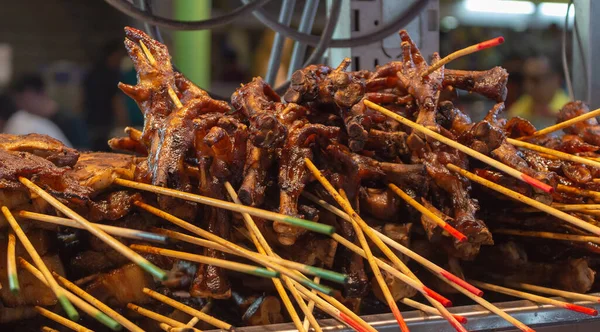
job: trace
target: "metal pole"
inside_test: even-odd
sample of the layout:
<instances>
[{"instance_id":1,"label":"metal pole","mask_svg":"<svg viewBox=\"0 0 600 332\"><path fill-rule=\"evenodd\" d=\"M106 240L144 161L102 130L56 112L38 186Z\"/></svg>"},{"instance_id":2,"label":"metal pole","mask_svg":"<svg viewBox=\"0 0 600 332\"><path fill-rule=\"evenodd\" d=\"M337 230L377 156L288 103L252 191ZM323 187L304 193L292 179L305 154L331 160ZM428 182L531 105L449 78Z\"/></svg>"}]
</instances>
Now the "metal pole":
<instances>
[{"instance_id":1,"label":"metal pole","mask_svg":"<svg viewBox=\"0 0 600 332\"><path fill-rule=\"evenodd\" d=\"M281 60L281 54L285 41L285 37L276 32L274 38L272 48L270 56L265 80L269 85L273 86L278 72ZM295 0L283 0L283 1L279 16L279 23L289 26L292 17L295 4Z\"/></svg>"},{"instance_id":2,"label":"metal pole","mask_svg":"<svg viewBox=\"0 0 600 332\"><path fill-rule=\"evenodd\" d=\"M299 31L304 33L308 33L311 31L319 4L319 0L307 0L304 7L301 19L299 26ZM307 45L301 43L297 41L294 44L293 51L288 72L288 77L291 77L294 71L301 67L306 53Z\"/></svg>"}]
</instances>

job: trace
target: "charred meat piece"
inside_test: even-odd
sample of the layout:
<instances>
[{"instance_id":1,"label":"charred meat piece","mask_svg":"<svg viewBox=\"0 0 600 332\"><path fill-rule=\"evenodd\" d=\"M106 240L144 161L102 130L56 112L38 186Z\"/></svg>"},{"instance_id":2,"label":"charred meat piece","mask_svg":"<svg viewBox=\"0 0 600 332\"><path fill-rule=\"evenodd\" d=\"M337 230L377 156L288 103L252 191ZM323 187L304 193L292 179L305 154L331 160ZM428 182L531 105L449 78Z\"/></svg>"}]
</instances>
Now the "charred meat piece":
<instances>
[{"instance_id":1,"label":"charred meat piece","mask_svg":"<svg viewBox=\"0 0 600 332\"><path fill-rule=\"evenodd\" d=\"M80 155L78 162L74 165L72 170L68 171L66 175L72 178L83 186L92 190L92 196L100 193L108 189L116 178L120 178L129 180L133 180L136 164L133 155L119 154L115 153L87 152Z\"/></svg>"},{"instance_id":2,"label":"charred meat piece","mask_svg":"<svg viewBox=\"0 0 600 332\"><path fill-rule=\"evenodd\" d=\"M73 166L79 157L79 152L66 146L61 142L53 138L46 135L37 134L19 135L14 135L2 133L0 136L0 148L8 151L21 152L27 152L46 159L60 167L65 166Z\"/></svg>"},{"instance_id":3,"label":"charred meat piece","mask_svg":"<svg viewBox=\"0 0 600 332\"><path fill-rule=\"evenodd\" d=\"M154 284L149 275L136 265L132 263L100 275L90 284L85 289L86 291L102 302L110 306L119 307L124 307L129 303L143 304L148 302L150 298L141 291L144 287L153 288Z\"/></svg>"}]
</instances>

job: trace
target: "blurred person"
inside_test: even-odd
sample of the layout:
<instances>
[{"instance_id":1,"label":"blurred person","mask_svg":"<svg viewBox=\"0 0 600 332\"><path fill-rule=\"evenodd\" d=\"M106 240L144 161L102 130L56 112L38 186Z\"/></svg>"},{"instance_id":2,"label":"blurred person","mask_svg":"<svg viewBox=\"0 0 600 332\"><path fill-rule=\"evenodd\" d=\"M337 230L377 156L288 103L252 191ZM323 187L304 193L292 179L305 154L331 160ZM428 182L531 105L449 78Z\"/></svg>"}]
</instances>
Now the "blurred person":
<instances>
[{"instance_id":1,"label":"blurred person","mask_svg":"<svg viewBox=\"0 0 600 332\"><path fill-rule=\"evenodd\" d=\"M0 97L0 132L4 132L5 123L16 111L17 113L17 108L14 102L11 97L7 94L1 94Z\"/></svg>"},{"instance_id":2,"label":"blurred person","mask_svg":"<svg viewBox=\"0 0 600 332\"><path fill-rule=\"evenodd\" d=\"M58 104L47 95L44 83L40 75L34 74L27 74L18 79L12 84L10 89L12 98L17 110L6 120L3 131L7 133L20 135L32 133L45 134L61 141L66 145L72 147L71 143L63 132L56 123L50 119L58 113L59 109Z\"/></svg>"},{"instance_id":3,"label":"blurred person","mask_svg":"<svg viewBox=\"0 0 600 332\"><path fill-rule=\"evenodd\" d=\"M519 116L527 119L539 129L546 127L555 123L557 114L562 106L571 100L562 89L561 86L560 65L553 63L547 56L534 56L526 59L523 65L523 88L524 94L516 101L512 105L507 112L509 117Z\"/></svg>"},{"instance_id":4,"label":"blurred person","mask_svg":"<svg viewBox=\"0 0 600 332\"><path fill-rule=\"evenodd\" d=\"M123 127L127 125L128 112L122 95L117 85L122 78L121 67L121 62L125 54L124 47L120 41L113 41L106 44L100 54L99 59L84 79L84 111L86 122L89 132L91 147L93 150L102 151L108 150L107 142L111 135L111 131L118 127Z\"/></svg>"}]
</instances>

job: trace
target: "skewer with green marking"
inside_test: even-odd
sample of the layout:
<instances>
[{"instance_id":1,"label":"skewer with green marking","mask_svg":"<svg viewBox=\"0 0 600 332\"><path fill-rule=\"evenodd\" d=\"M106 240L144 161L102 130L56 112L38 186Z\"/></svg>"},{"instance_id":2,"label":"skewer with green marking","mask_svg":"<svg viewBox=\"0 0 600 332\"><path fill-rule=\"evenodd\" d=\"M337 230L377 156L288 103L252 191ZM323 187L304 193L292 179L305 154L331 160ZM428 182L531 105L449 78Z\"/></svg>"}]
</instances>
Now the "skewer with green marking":
<instances>
[{"instance_id":1,"label":"skewer with green marking","mask_svg":"<svg viewBox=\"0 0 600 332\"><path fill-rule=\"evenodd\" d=\"M108 316L104 313L83 300L72 293L64 289L59 287L65 294L68 299L76 306L90 316L109 328L114 331L119 331L123 328L119 323ZM27 270L37 278L43 283L47 285L48 284L42 273L27 261L21 257L19 257L19 265L23 268Z\"/></svg>"},{"instance_id":2,"label":"skewer with green marking","mask_svg":"<svg viewBox=\"0 0 600 332\"><path fill-rule=\"evenodd\" d=\"M8 235L7 254L7 270L9 286L10 291L14 294L18 294L20 290L16 265L16 259L15 255L16 247L16 238L14 232L10 231Z\"/></svg>"},{"instance_id":3,"label":"skewer with green marking","mask_svg":"<svg viewBox=\"0 0 600 332\"><path fill-rule=\"evenodd\" d=\"M78 313L66 296L64 291L60 287L33 246L15 219L10 211L6 206L2 206L1 210L5 218L8 222L16 235L34 262L36 266L40 269L50 288L71 320L76 321L80 318Z\"/></svg>"},{"instance_id":4,"label":"skewer with green marking","mask_svg":"<svg viewBox=\"0 0 600 332\"><path fill-rule=\"evenodd\" d=\"M159 280L167 280L167 273L144 258L110 235L81 216L35 184L26 178L20 177L19 181L55 208L79 224L85 229L115 250L123 255Z\"/></svg>"}]
</instances>

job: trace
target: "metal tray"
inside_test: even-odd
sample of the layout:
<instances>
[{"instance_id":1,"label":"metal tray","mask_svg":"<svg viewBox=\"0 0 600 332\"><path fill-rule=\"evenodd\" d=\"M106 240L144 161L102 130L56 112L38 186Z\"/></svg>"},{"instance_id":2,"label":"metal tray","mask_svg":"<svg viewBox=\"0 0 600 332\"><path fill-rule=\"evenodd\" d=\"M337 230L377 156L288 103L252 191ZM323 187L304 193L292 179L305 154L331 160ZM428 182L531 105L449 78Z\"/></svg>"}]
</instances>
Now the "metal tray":
<instances>
[{"instance_id":1,"label":"metal tray","mask_svg":"<svg viewBox=\"0 0 600 332\"><path fill-rule=\"evenodd\" d=\"M574 332L600 332L600 316L594 317L567 310L549 305L539 305L526 300L494 303L517 319L538 331L551 332L565 331ZM468 318L468 323L464 326L470 331L520 331L509 323L478 305L470 305L450 308L450 312L464 316ZM403 315L411 332L431 331L448 332L456 331L441 317L428 315L419 311L403 311ZM391 313L365 316L361 317L378 330L386 332L400 331ZM250 332L269 331L287 332L296 331L292 323L236 328L236 331ZM333 319L320 320L323 331L352 331ZM576 302L600 311L600 303L580 301ZM593 294L600 296L600 292Z\"/></svg>"}]
</instances>

